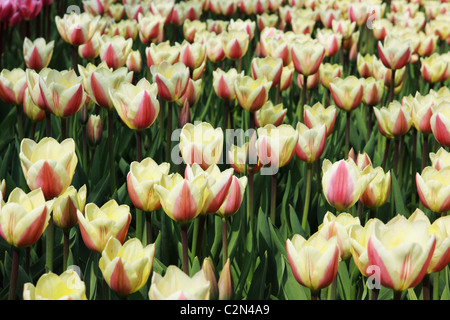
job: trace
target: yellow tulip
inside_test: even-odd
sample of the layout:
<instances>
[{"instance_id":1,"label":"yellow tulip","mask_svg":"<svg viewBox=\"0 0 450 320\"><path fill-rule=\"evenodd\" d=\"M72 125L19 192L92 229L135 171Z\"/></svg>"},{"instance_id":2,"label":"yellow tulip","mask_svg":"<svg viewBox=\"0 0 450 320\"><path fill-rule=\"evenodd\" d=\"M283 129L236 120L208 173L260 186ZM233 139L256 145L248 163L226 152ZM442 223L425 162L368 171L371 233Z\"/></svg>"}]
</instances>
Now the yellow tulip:
<instances>
[{"instance_id":1,"label":"yellow tulip","mask_svg":"<svg viewBox=\"0 0 450 320\"><path fill-rule=\"evenodd\" d=\"M210 283L202 270L199 271L191 277L190 277L177 267L173 265L169 265L164 275L164 276L154 271L151 281L149 292L149 300L210 300Z\"/></svg>"},{"instance_id":2,"label":"yellow tulip","mask_svg":"<svg viewBox=\"0 0 450 320\"><path fill-rule=\"evenodd\" d=\"M120 241L112 236L108 241L102 253L99 263L99 267L105 280L109 287L121 296L125 296L140 290L146 284L152 270L155 253L155 244L150 244L144 247L138 238L129 239L122 245Z\"/></svg>"},{"instance_id":3,"label":"yellow tulip","mask_svg":"<svg viewBox=\"0 0 450 320\"><path fill-rule=\"evenodd\" d=\"M78 210L77 215L83 241L87 248L92 251L101 253L104 249L110 237L116 237L122 244L126 237L131 220L131 215L129 205L120 205L114 200L110 200L100 207L93 203L86 204L84 214Z\"/></svg>"},{"instance_id":4,"label":"yellow tulip","mask_svg":"<svg viewBox=\"0 0 450 320\"><path fill-rule=\"evenodd\" d=\"M33 190L41 188L46 199L51 199L60 195L70 186L78 161L75 149L75 143L73 139L69 138L60 143L51 137L47 137L40 140L38 143L33 140L26 138L22 140L20 147L20 152L19 157L21 161L21 166L29 188Z\"/></svg>"},{"instance_id":5,"label":"yellow tulip","mask_svg":"<svg viewBox=\"0 0 450 320\"><path fill-rule=\"evenodd\" d=\"M15 188L10 194L5 204L3 198L0 202L0 235L11 245L17 248L25 247L29 247L35 243L41 237L47 226L50 218L53 202L45 199L41 189L32 190L28 194L19 188Z\"/></svg>"},{"instance_id":6,"label":"yellow tulip","mask_svg":"<svg viewBox=\"0 0 450 320\"><path fill-rule=\"evenodd\" d=\"M24 283L23 298L25 300L87 300L85 284L81 279L77 272L73 269L68 269L59 276L51 271L42 275L35 286L31 283Z\"/></svg>"},{"instance_id":7,"label":"yellow tulip","mask_svg":"<svg viewBox=\"0 0 450 320\"><path fill-rule=\"evenodd\" d=\"M171 166L165 162L158 165L152 158L144 158L141 162L133 161L130 165L130 170L127 176L127 186L129 195L132 202L135 207L146 212L150 212L161 208L159 197L154 188L156 184L157 184L161 181L162 175L168 175Z\"/></svg>"}]
</instances>

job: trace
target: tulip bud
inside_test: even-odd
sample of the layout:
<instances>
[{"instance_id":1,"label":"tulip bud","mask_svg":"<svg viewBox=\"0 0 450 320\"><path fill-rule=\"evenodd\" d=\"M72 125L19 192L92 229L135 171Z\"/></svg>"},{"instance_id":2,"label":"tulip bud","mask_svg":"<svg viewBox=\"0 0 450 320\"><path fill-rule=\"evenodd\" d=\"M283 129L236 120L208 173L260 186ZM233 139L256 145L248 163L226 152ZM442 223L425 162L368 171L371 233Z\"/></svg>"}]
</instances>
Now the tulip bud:
<instances>
[{"instance_id":1,"label":"tulip bud","mask_svg":"<svg viewBox=\"0 0 450 320\"><path fill-rule=\"evenodd\" d=\"M32 100L28 90L28 88L25 89L25 90L23 102L23 109L24 113L28 118L34 122L39 122L45 120L46 116L45 111L37 106Z\"/></svg>"},{"instance_id":2,"label":"tulip bud","mask_svg":"<svg viewBox=\"0 0 450 320\"><path fill-rule=\"evenodd\" d=\"M234 289L233 278L231 272L230 259L228 258L221 272L218 283L219 293L219 300L231 300L234 294Z\"/></svg>"},{"instance_id":3,"label":"tulip bud","mask_svg":"<svg viewBox=\"0 0 450 320\"><path fill-rule=\"evenodd\" d=\"M57 227L62 229L65 231L69 231L70 229L78 224L77 211L78 210L84 213L84 209L86 200L86 186L84 185L77 191L73 186L69 186L64 193L55 199L53 207L53 222Z\"/></svg>"},{"instance_id":4,"label":"tulip bud","mask_svg":"<svg viewBox=\"0 0 450 320\"><path fill-rule=\"evenodd\" d=\"M214 300L218 299L219 295L219 290L217 281L213 265L210 258L206 257L203 261L202 268L203 271L207 280L209 281L210 285L210 300Z\"/></svg>"},{"instance_id":5,"label":"tulip bud","mask_svg":"<svg viewBox=\"0 0 450 320\"><path fill-rule=\"evenodd\" d=\"M87 134L88 140L92 146L99 144L102 138L103 130L103 129L101 117L102 116L93 114L89 116L87 124Z\"/></svg>"},{"instance_id":6,"label":"tulip bud","mask_svg":"<svg viewBox=\"0 0 450 320\"><path fill-rule=\"evenodd\" d=\"M364 191L360 198L361 203L367 207L373 209L377 208L381 206L386 203L389 197L391 184L391 176L389 170L386 174L381 167L377 167L372 169L377 173L375 177L369 184Z\"/></svg>"},{"instance_id":7,"label":"tulip bud","mask_svg":"<svg viewBox=\"0 0 450 320\"><path fill-rule=\"evenodd\" d=\"M360 76L364 78L367 78L372 76L372 72L373 64L372 62L375 55L367 54L364 56L359 53L357 55L357 69Z\"/></svg>"}]
</instances>

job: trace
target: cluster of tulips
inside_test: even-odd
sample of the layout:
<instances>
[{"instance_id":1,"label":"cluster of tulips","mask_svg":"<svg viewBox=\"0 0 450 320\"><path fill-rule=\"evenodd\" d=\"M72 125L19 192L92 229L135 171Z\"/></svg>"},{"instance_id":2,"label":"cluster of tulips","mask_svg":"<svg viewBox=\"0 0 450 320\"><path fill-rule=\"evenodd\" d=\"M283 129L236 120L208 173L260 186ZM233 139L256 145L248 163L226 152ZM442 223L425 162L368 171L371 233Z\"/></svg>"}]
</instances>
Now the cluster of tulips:
<instances>
[{"instance_id":1,"label":"cluster of tulips","mask_svg":"<svg viewBox=\"0 0 450 320\"><path fill-rule=\"evenodd\" d=\"M227 248L239 218L242 242L262 232L255 219L261 209L256 199L269 204L266 213L271 228L285 230L277 191L282 191L283 207L290 187L285 181L286 170L300 172L301 181L294 190L302 205L294 220L299 226L284 235L282 250L293 277L312 299L335 298L339 268L355 265L363 278L374 278L379 286L372 289L372 299L377 299L381 286L392 290L394 300L421 285L423 299L437 298L442 272L447 280L450 257L450 163L450 91L447 84L450 77L450 5L444 1L371 0L354 2L341 0L122 0L84 0L75 4L84 10L57 15L53 1L1 1L0 18L2 31L37 17L44 5L54 17L46 38L27 30L20 48L23 67L2 68L0 75L0 98L5 104L15 107L17 148L23 182L0 180L0 234L13 251L9 283L9 299L87 299L86 283L70 263L78 264L70 252L72 235L78 232L85 247L96 256L103 283L103 299L110 298L109 288L121 299L140 291L148 299L231 299L237 296L235 284L245 267L232 261L235 248ZM109 174L103 177L111 193L95 202L89 201L90 185L74 186L74 176L89 173L106 133ZM17 282L21 251L25 248L24 271L29 273L30 249L40 241L45 242L45 273L18 288ZM385 219L378 215L393 203L393 183L398 194L410 175L414 183L408 194L395 196L395 209L402 207L397 199L420 197L414 210ZM127 145L130 163L117 170L117 142L123 130L133 132L135 144ZM164 241L180 233L177 262L164 267L159 256ZM207 245L212 233L220 233L221 262L210 258ZM63 265L60 274L55 269L55 233L63 233ZM70 65L61 70L51 67L58 46ZM270 178L270 193L254 194L266 175ZM127 204L118 200L121 182L126 185ZM323 195L327 211L322 217L315 213ZM221 220L221 229L208 230L214 217ZM378 158L369 156L364 147L379 148ZM412 142L412 161L406 163L407 143ZM170 229L156 213L162 211L170 218Z\"/></svg>"}]
</instances>

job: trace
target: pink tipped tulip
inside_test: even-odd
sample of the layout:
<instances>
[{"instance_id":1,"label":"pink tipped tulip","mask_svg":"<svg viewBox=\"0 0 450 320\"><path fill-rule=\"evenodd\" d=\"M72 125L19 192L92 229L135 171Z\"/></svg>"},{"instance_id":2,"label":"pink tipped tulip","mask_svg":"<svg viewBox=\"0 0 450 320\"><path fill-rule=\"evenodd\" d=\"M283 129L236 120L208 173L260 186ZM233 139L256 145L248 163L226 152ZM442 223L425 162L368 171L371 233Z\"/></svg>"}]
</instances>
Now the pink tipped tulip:
<instances>
[{"instance_id":1,"label":"pink tipped tulip","mask_svg":"<svg viewBox=\"0 0 450 320\"><path fill-rule=\"evenodd\" d=\"M41 189L46 199L51 199L60 195L70 186L78 161L75 149L75 144L74 140L70 138L65 140L60 143L52 138L49 137L41 139L38 143L33 140L26 138L22 140L20 147L20 152L19 157L21 161L22 170L30 190Z\"/></svg>"},{"instance_id":2,"label":"pink tipped tulip","mask_svg":"<svg viewBox=\"0 0 450 320\"><path fill-rule=\"evenodd\" d=\"M35 70L38 72L49 65L50 61L52 57L54 46L54 42L53 40L47 43L44 38L38 38L32 41L28 38L24 38L23 49L25 63L27 67Z\"/></svg>"},{"instance_id":3,"label":"pink tipped tulip","mask_svg":"<svg viewBox=\"0 0 450 320\"><path fill-rule=\"evenodd\" d=\"M431 129L435 138L441 146L445 147L449 147L450 145L450 103L444 100L435 106L432 106L432 115L430 121Z\"/></svg>"},{"instance_id":4,"label":"pink tipped tulip","mask_svg":"<svg viewBox=\"0 0 450 320\"><path fill-rule=\"evenodd\" d=\"M26 74L24 70L19 68L16 68L11 70L3 69L0 74L0 98L6 103L13 106L22 104L24 97L24 93L27 87L27 83Z\"/></svg>"},{"instance_id":5,"label":"pink tipped tulip","mask_svg":"<svg viewBox=\"0 0 450 320\"><path fill-rule=\"evenodd\" d=\"M410 129L412 125L412 115L410 107L407 105L401 105L401 103L395 100L389 104L388 107L376 108L373 109L378 122L378 127L381 133L385 136L389 138L399 137L405 135Z\"/></svg>"},{"instance_id":6,"label":"pink tipped tulip","mask_svg":"<svg viewBox=\"0 0 450 320\"><path fill-rule=\"evenodd\" d=\"M244 71L239 74L235 68L231 68L227 71L218 68L213 71L213 87L217 96L223 99L228 100L235 100L236 96L234 88L235 79L240 76L244 76Z\"/></svg>"},{"instance_id":7,"label":"pink tipped tulip","mask_svg":"<svg viewBox=\"0 0 450 320\"><path fill-rule=\"evenodd\" d=\"M450 188L449 183L450 171L450 167L445 167L438 170L432 167L425 167L421 174L416 173L416 181L419 197L424 206L434 212L438 213L442 213L450 210Z\"/></svg>"},{"instance_id":8,"label":"pink tipped tulip","mask_svg":"<svg viewBox=\"0 0 450 320\"><path fill-rule=\"evenodd\" d=\"M41 189L32 190L28 194L16 187L10 194L6 203L0 200L0 234L5 241L16 248L29 247L36 243L42 235L46 228L50 217L50 213L52 209L52 202L46 202L44 195Z\"/></svg>"},{"instance_id":9,"label":"pink tipped tulip","mask_svg":"<svg viewBox=\"0 0 450 320\"><path fill-rule=\"evenodd\" d=\"M308 76L317 73L322 62L326 52L325 47L320 43L316 41L310 40L306 40L304 41L300 41L293 43L291 50L291 54L295 69L297 72L305 76Z\"/></svg>"},{"instance_id":10,"label":"pink tipped tulip","mask_svg":"<svg viewBox=\"0 0 450 320\"><path fill-rule=\"evenodd\" d=\"M217 212L220 217L225 218L229 217L235 214L239 209L243 201L248 179L244 176L237 178L236 176L232 176L232 181L230 186L229 191L223 203Z\"/></svg>"},{"instance_id":11,"label":"pink tipped tulip","mask_svg":"<svg viewBox=\"0 0 450 320\"><path fill-rule=\"evenodd\" d=\"M324 159L322 167L323 174L322 181L323 191L327 202L339 211L343 211L352 207L357 202L368 185L375 177L376 173L372 171L367 167L362 171L358 167L353 160L342 160L332 163L327 159Z\"/></svg>"},{"instance_id":12,"label":"pink tipped tulip","mask_svg":"<svg viewBox=\"0 0 450 320\"><path fill-rule=\"evenodd\" d=\"M170 102L175 101L182 97L187 87L189 80L190 76L190 72L188 67L182 62L178 62L172 65L167 62L168 61L164 61L157 66L155 65L150 68L150 70L158 87L158 93L161 98Z\"/></svg>"},{"instance_id":13,"label":"pink tipped tulip","mask_svg":"<svg viewBox=\"0 0 450 320\"><path fill-rule=\"evenodd\" d=\"M91 251L101 253L105 248L108 241L111 237L115 237L121 244L125 241L131 221L131 215L129 205L120 205L114 200L110 200L100 207L93 203L86 204L84 213L77 211L78 221L83 241L87 248Z\"/></svg>"},{"instance_id":14,"label":"pink tipped tulip","mask_svg":"<svg viewBox=\"0 0 450 320\"><path fill-rule=\"evenodd\" d=\"M409 61L412 53L410 41L406 40L401 40L400 38L389 36L385 38L383 43L379 41L378 44L378 51L379 57L383 63L386 68L398 70L404 67Z\"/></svg>"},{"instance_id":15,"label":"pink tipped tulip","mask_svg":"<svg viewBox=\"0 0 450 320\"><path fill-rule=\"evenodd\" d=\"M111 37L107 35L103 35L99 40L100 42L99 55L101 60L106 62L109 68L111 68L115 70L121 67L125 66L128 56L132 49L132 45L133 43L132 39L126 39L121 35Z\"/></svg>"},{"instance_id":16,"label":"pink tipped tulip","mask_svg":"<svg viewBox=\"0 0 450 320\"><path fill-rule=\"evenodd\" d=\"M295 152L298 158L303 161L307 163L312 163L321 157L325 147L327 128L325 124L312 128L308 128L304 123L298 122L296 129L298 132L298 140L297 144L295 148Z\"/></svg>"}]
</instances>

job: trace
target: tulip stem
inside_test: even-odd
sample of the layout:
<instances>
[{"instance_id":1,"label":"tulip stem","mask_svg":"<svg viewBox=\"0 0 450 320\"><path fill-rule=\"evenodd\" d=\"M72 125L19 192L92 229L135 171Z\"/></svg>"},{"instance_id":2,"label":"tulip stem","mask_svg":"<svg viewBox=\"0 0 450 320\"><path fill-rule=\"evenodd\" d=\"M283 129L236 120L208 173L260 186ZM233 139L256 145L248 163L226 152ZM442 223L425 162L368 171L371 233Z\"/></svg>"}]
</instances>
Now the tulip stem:
<instances>
[{"instance_id":1,"label":"tulip stem","mask_svg":"<svg viewBox=\"0 0 450 320\"><path fill-rule=\"evenodd\" d=\"M439 300L439 272L435 272L433 275L433 300Z\"/></svg>"},{"instance_id":2,"label":"tulip stem","mask_svg":"<svg viewBox=\"0 0 450 320\"><path fill-rule=\"evenodd\" d=\"M249 216L251 233L252 231L253 233L253 223L254 225L253 219L254 221L253 214L253 185L254 175L253 170L249 170L248 175L248 181L247 200L247 211Z\"/></svg>"},{"instance_id":3,"label":"tulip stem","mask_svg":"<svg viewBox=\"0 0 450 320\"><path fill-rule=\"evenodd\" d=\"M53 271L53 250L54 232L53 215L51 212L48 225L46 229L46 271Z\"/></svg>"},{"instance_id":4,"label":"tulip stem","mask_svg":"<svg viewBox=\"0 0 450 320\"><path fill-rule=\"evenodd\" d=\"M51 137L51 116L50 112L46 111L45 114L46 112L46 135L47 137Z\"/></svg>"},{"instance_id":5,"label":"tulip stem","mask_svg":"<svg viewBox=\"0 0 450 320\"><path fill-rule=\"evenodd\" d=\"M307 165L306 190L305 201L302 219L302 227L305 232L306 230L306 226L308 218L310 199L311 190L312 170L312 163L308 163Z\"/></svg>"},{"instance_id":6,"label":"tulip stem","mask_svg":"<svg viewBox=\"0 0 450 320\"><path fill-rule=\"evenodd\" d=\"M427 163L428 153L428 134L423 134L423 140L422 157L422 170L426 167Z\"/></svg>"},{"instance_id":7,"label":"tulip stem","mask_svg":"<svg viewBox=\"0 0 450 320\"><path fill-rule=\"evenodd\" d=\"M393 101L394 95L395 81L395 77L396 69L392 69L391 78L391 79L388 96L388 100L386 104L386 106Z\"/></svg>"},{"instance_id":8,"label":"tulip stem","mask_svg":"<svg viewBox=\"0 0 450 320\"><path fill-rule=\"evenodd\" d=\"M13 250L13 259L11 275L10 281L9 296L9 300L15 300L17 283L19 264L20 253L19 248L14 247Z\"/></svg>"},{"instance_id":9,"label":"tulip stem","mask_svg":"<svg viewBox=\"0 0 450 320\"><path fill-rule=\"evenodd\" d=\"M386 138L386 141L384 153L382 164L382 168L385 169L386 169L386 164L389 152L390 146L390 142L392 141L388 138Z\"/></svg>"},{"instance_id":10,"label":"tulip stem","mask_svg":"<svg viewBox=\"0 0 450 320\"><path fill-rule=\"evenodd\" d=\"M423 300L430 300L430 286L429 288L430 282L430 276L428 273L423 277L422 284Z\"/></svg>"},{"instance_id":11,"label":"tulip stem","mask_svg":"<svg viewBox=\"0 0 450 320\"><path fill-rule=\"evenodd\" d=\"M201 250L203 235L203 233L206 221L206 216L202 214L201 213L197 222L198 224L198 231L196 240L197 242L195 246L196 254L196 255L199 259L201 256Z\"/></svg>"},{"instance_id":12,"label":"tulip stem","mask_svg":"<svg viewBox=\"0 0 450 320\"><path fill-rule=\"evenodd\" d=\"M275 172L272 176L271 181L271 198L270 215L272 223L275 225L276 215L276 197L277 179L277 175Z\"/></svg>"},{"instance_id":13,"label":"tulip stem","mask_svg":"<svg viewBox=\"0 0 450 320\"><path fill-rule=\"evenodd\" d=\"M114 114L112 110L108 110L108 144L109 158L110 180L111 195L114 193L116 186L115 168L114 153L114 136L113 138L114 130L114 120L113 116Z\"/></svg>"},{"instance_id":14,"label":"tulip stem","mask_svg":"<svg viewBox=\"0 0 450 320\"><path fill-rule=\"evenodd\" d=\"M138 130L136 130L136 150L137 155L136 158L138 162L141 162L142 160L142 132Z\"/></svg>"},{"instance_id":15,"label":"tulip stem","mask_svg":"<svg viewBox=\"0 0 450 320\"><path fill-rule=\"evenodd\" d=\"M146 241L147 245L152 243L152 224L151 220L152 216L152 212L147 212L145 216L146 218Z\"/></svg>"},{"instance_id":16,"label":"tulip stem","mask_svg":"<svg viewBox=\"0 0 450 320\"><path fill-rule=\"evenodd\" d=\"M76 74L78 75L78 66L77 68L78 61L78 51L76 46L72 45L71 47L72 51L72 67Z\"/></svg>"},{"instance_id":17,"label":"tulip stem","mask_svg":"<svg viewBox=\"0 0 450 320\"><path fill-rule=\"evenodd\" d=\"M346 118L345 137L345 156L347 156L349 152L350 148L350 132L351 116L350 111L347 111L346 114Z\"/></svg>"},{"instance_id":18,"label":"tulip stem","mask_svg":"<svg viewBox=\"0 0 450 320\"><path fill-rule=\"evenodd\" d=\"M167 126L167 130L166 135L167 133L166 148L166 162L170 162L170 156L171 142L172 126L172 122L173 106L170 102L168 105L168 115Z\"/></svg>"},{"instance_id":19,"label":"tulip stem","mask_svg":"<svg viewBox=\"0 0 450 320\"><path fill-rule=\"evenodd\" d=\"M307 93L307 84L308 76L303 76L304 80L303 81L302 93L301 104L298 109L298 116L299 122L303 122L303 110L305 103L306 105Z\"/></svg>"},{"instance_id":20,"label":"tulip stem","mask_svg":"<svg viewBox=\"0 0 450 320\"><path fill-rule=\"evenodd\" d=\"M321 290L316 291L312 291L311 289L311 300L313 301L318 300L319 295L320 291Z\"/></svg>"},{"instance_id":21,"label":"tulip stem","mask_svg":"<svg viewBox=\"0 0 450 320\"><path fill-rule=\"evenodd\" d=\"M182 260L183 266L183 270L185 273L185 274L189 275L188 256L188 248L187 229L187 224L183 223L182 225L181 223L181 234L182 242L183 258L182 256L183 262Z\"/></svg>"},{"instance_id":22,"label":"tulip stem","mask_svg":"<svg viewBox=\"0 0 450 320\"><path fill-rule=\"evenodd\" d=\"M403 291L400 291L394 290L393 295L393 300L401 300L402 292Z\"/></svg>"},{"instance_id":23,"label":"tulip stem","mask_svg":"<svg viewBox=\"0 0 450 320\"><path fill-rule=\"evenodd\" d=\"M223 252L223 265L225 265L227 261L228 257L228 250L227 231L227 222L226 218L222 218L222 234Z\"/></svg>"},{"instance_id":24,"label":"tulip stem","mask_svg":"<svg viewBox=\"0 0 450 320\"><path fill-rule=\"evenodd\" d=\"M393 166L394 172L397 176L398 159L399 155L399 139L396 138L395 140L394 149L394 159Z\"/></svg>"},{"instance_id":25,"label":"tulip stem","mask_svg":"<svg viewBox=\"0 0 450 320\"><path fill-rule=\"evenodd\" d=\"M62 117L60 118L61 128L61 141L64 141L67 137L67 119Z\"/></svg>"},{"instance_id":26,"label":"tulip stem","mask_svg":"<svg viewBox=\"0 0 450 320\"><path fill-rule=\"evenodd\" d=\"M64 271L67 270L67 266L69 253L69 231L67 230L66 232L66 229L63 233L64 237L63 250L63 269Z\"/></svg>"},{"instance_id":27,"label":"tulip stem","mask_svg":"<svg viewBox=\"0 0 450 320\"><path fill-rule=\"evenodd\" d=\"M21 106L20 105L16 105L17 117L18 137L21 142L24 137L23 126L23 110Z\"/></svg>"}]
</instances>

